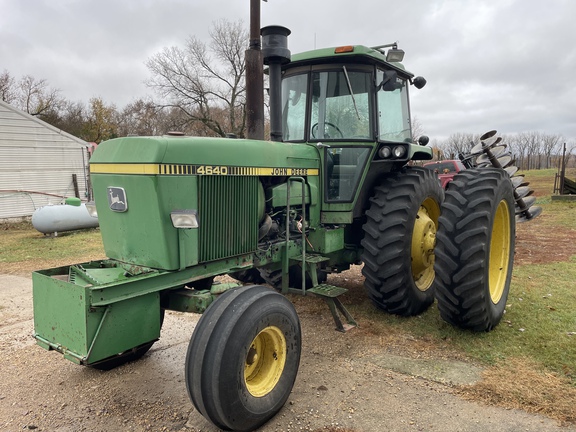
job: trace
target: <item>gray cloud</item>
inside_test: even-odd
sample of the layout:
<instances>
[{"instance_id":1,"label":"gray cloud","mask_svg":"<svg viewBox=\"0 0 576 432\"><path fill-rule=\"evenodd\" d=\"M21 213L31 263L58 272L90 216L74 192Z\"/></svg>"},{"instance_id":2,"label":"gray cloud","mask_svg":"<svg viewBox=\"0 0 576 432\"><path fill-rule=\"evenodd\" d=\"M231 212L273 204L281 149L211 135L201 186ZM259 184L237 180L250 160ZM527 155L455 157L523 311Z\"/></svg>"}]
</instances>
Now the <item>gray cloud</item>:
<instances>
[{"instance_id":1,"label":"gray cloud","mask_svg":"<svg viewBox=\"0 0 576 432\"><path fill-rule=\"evenodd\" d=\"M456 132L482 133L490 129L498 129L502 134L533 130L562 134L569 139L576 139L576 91L570 80L576 69L576 32L571 22L576 13L576 3L571 0L551 0L547 2L532 0L410 0L393 4L370 0L353 2L340 0L270 0L262 5L262 25L281 24L293 30L288 43L292 52L348 44L378 45L395 41L406 51L405 66L416 74L427 77L428 85L420 91L412 89L414 114L431 138L442 138ZM220 18L249 21L249 0L215 0L208 2L176 0L111 1L77 0L39 1L0 0L0 70L7 69L14 77L29 74L37 78L45 78L53 86L61 89L66 99L86 101L96 95L121 107L134 99L152 93L143 83L148 77L144 61L165 46L182 45L190 34L207 40L210 24Z\"/></svg>"}]
</instances>

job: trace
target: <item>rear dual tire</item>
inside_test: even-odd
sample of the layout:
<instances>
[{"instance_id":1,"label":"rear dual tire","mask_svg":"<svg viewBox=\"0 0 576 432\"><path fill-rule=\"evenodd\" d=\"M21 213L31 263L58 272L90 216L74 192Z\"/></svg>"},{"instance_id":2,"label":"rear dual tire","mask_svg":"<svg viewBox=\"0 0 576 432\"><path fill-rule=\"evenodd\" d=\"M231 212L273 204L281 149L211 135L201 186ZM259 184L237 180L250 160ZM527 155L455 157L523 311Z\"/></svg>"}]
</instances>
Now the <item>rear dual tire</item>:
<instances>
[{"instance_id":1,"label":"rear dual tire","mask_svg":"<svg viewBox=\"0 0 576 432\"><path fill-rule=\"evenodd\" d=\"M499 323L504 313L512 276L515 240L515 207L512 184L507 173L501 169L489 168L464 170L454 177L447 192L440 219L436 250L435 271L437 276L436 293L440 314L445 321L457 326L475 331L490 331Z\"/></svg>"},{"instance_id":2,"label":"rear dual tire","mask_svg":"<svg viewBox=\"0 0 576 432\"><path fill-rule=\"evenodd\" d=\"M442 319L456 326L475 331L491 331L500 321L504 313L511 282L515 240L515 206L512 182L503 169L489 168L463 170L455 176L444 196L432 171L406 167L402 172L392 174L375 188L364 226L363 253L365 285L368 295L376 306L388 312L405 316L416 315L427 309L436 297Z\"/></svg>"}]
</instances>

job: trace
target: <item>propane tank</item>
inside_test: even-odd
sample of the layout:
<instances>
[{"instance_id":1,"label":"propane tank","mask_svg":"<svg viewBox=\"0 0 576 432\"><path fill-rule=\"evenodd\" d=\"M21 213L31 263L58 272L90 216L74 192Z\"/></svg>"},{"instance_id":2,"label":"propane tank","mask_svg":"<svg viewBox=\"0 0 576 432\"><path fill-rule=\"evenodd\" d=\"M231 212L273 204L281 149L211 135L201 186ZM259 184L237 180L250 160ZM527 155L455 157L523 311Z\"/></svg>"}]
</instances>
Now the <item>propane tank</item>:
<instances>
[{"instance_id":1,"label":"propane tank","mask_svg":"<svg viewBox=\"0 0 576 432\"><path fill-rule=\"evenodd\" d=\"M59 205L47 205L39 208L32 214L32 224L37 231L46 234L52 234L57 235L58 232L68 231L98 227L99 223L97 218L90 216L86 208L85 204L81 203L78 205L63 204Z\"/></svg>"}]
</instances>

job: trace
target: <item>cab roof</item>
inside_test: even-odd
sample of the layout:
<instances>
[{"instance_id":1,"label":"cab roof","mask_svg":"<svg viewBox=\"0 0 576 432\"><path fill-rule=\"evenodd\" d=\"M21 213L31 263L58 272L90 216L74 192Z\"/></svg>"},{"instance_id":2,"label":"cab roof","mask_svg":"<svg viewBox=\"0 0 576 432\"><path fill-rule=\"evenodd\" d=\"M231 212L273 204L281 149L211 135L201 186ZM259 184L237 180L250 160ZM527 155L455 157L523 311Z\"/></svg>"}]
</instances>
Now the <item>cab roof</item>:
<instances>
[{"instance_id":1,"label":"cab roof","mask_svg":"<svg viewBox=\"0 0 576 432\"><path fill-rule=\"evenodd\" d=\"M415 75L406 70L402 63L386 61L386 55L379 50L362 45L352 45L344 47L335 47L312 50L292 55L290 63L284 66L290 68L296 66L321 63L339 63L343 62L348 63L355 63L381 65L394 69L411 78Z\"/></svg>"}]
</instances>

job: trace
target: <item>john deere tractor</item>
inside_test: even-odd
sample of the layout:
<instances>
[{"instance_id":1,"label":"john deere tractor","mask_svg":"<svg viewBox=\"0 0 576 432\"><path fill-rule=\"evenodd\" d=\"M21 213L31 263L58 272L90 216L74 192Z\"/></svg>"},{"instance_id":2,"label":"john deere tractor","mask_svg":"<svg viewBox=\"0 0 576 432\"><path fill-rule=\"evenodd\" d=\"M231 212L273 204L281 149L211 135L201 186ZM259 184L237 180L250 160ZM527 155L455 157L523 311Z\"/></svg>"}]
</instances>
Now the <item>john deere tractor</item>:
<instances>
[{"instance_id":1,"label":"john deere tractor","mask_svg":"<svg viewBox=\"0 0 576 432\"><path fill-rule=\"evenodd\" d=\"M185 365L186 387L196 409L217 426L227 430L252 431L276 414L287 400L297 376L301 351L301 328L294 307L284 294L316 295L325 299L341 332L355 326L355 321L337 297L347 290L326 283L328 274L345 271L353 264L364 263L365 291L378 308L394 314L415 316L428 308L436 297L442 318L456 325L478 331L491 330L501 319L509 290L513 261L516 213L527 220L537 213L516 194L509 169L489 167L467 169L456 175L445 193L433 171L415 166L414 161L433 158L425 137L413 142L408 94L410 87L422 88L427 81L408 72L400 62L404 53L394 44L372 47L355 45L315 50L292 56L287 47L288 30L281 27L263 28L263 52L270 79L270 112L271 140L192 137L179 134L151 137L124 137L100 143L90 162L91 181L107 259L34 272L33 277L35 339L44 349L57 351L74 363L106 370L144 355L160 336L165 310L203 313L190 340ZM498 156L491 153L498 140L491 131L475 147L474 156L498 165ZM214 283L215 276L230 274L238 283Z\"/></svg>"}]
</instances>

